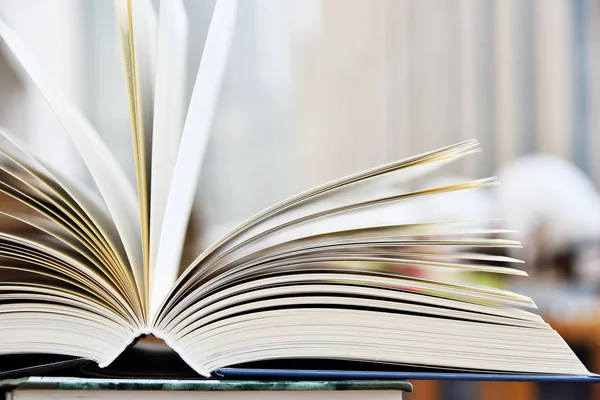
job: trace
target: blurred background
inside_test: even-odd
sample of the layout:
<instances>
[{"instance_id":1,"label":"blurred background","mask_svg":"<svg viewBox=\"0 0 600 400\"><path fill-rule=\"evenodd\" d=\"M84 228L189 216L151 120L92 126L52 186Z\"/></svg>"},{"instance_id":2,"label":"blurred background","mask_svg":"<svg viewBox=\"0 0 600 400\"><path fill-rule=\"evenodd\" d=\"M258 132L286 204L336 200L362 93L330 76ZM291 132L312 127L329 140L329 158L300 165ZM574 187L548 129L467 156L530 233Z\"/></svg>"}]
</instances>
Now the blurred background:
<instances>
[{"instance_id":1,"label":"blurred background","mask_svg":"<svg viewBox=\"0 0 600 400\"><path fill-rule=\"evenodd\" d=\"M484 151L444 170L436 178L438 183L497 175L503 184L496 189L440 198L441 202L429 202L416 212L445 219L507 218L511 227L517 229L525 249L518 253L533 278L491 283L532 295L546 320L563 335L591 371L600 372L600 141L600 0L256 0L241 1L235 38L200 185L192 228L195 248L204 247L233 226L263 208L300 190L362 169L471 138L479 139ZM0 0L0 15L36 53L100 133L134 181L128 108L112 1L60 0ZM0 124L22 137L58 168L91 184L91 180L62 129L38 91L0 53ZM415 382L415 392L409 399L545 398L600 398L600 388L588 386L482 383ZM189 32L188 79L191 92L213 7L214 0L188 0Z\"/></svg>"}]
</instances>

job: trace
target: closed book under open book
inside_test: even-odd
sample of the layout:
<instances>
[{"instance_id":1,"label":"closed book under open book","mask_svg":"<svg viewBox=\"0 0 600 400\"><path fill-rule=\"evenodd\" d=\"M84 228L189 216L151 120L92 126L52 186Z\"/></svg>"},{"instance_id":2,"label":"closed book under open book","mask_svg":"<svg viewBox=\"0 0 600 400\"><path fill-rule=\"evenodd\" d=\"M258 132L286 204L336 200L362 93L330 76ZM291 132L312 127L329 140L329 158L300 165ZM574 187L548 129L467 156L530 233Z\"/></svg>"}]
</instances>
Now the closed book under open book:
<instances>
[{"instance_id":1,"label":"closed book under open book","mask_svg":"<svg viewBox=\"0 0 600 400\"><path fill-rule=\"evenodd\" d=\"M299 193L252 216L202 252L180 275L179 270L188 222L236 21L236 4L233 0L217 1L186 117L184 111L184 74L180 73L186 32L185 14L180 1L162 1L158 18L147 0L116 0L116 10L129 99L137 189L133 188L94 128L72 104L11 28L0 20L0 38L6 54L48 101L79 153L98 188L94 191L56 170L13 135L1 128L0 193L26 207L0 209L4 216L28 229L5 229L0 234L0 365L5 377L93 365L98 376L141 336L151 335L164 340L191 375L208 377L232 372L227 367L290 360L312 360L309 369L346 362L347 369L391 370L417 368L496 373L590 375L561 337L532 310L536 307L530 298L507 291L472 284L456 278L472 272L527 275L511 265L520 261L493 252L499 248L520 246L505 229L478 221L451 222L407 221L402 214L389 211L401 203L418 203L422 198L495 185L495 179L482 179L439 187L406 190L423 175L479 150L477 141L468 141L360 172ZM133 376L145 366L134 356L125 373ZM419 271L452 271L453 275L422 275Z\"/></svg>"},{"instance_id":2,"label":"closed book under open book","mask_svg":"<svg viewBox=\"0 0 600 400\"><path fill-rule=\"evenodd\" d=\"M350 381L279 381L265 382L261 381L173 380L101 379L35 377L5 381L1 389L10 389L11 400L63 399L79 399L83 398L91 400L110 399L196 399L200 396L206 399L232 400L241 399L279 399L284 398L297 400L304 399L322 400L333 399L342 399L400 400L403 392L412 392L412 385L405 381L366 380Z\"/></svg>"}]
</instances>

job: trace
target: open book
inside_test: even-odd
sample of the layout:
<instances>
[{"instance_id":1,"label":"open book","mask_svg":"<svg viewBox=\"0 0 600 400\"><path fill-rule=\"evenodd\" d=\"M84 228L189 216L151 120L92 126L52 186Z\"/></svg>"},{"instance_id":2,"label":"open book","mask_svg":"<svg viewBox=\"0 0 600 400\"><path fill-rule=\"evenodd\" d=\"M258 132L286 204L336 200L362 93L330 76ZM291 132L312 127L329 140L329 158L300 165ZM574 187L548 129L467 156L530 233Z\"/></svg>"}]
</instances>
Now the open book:
<instances>
[{"instance_id":1,"label":"open book","mask_svg":"<svg viewBox=\"0 0 600 400\"><path fill-rule=\"evenodd\" d=\"M56 170L13 135L1 129L0 192L26 206L0 210L7 217L29 228L0 232L0 354L60 354L88 359L105 368L142 334L163 339L196 373L208 377L219 368L264 360L301 359L342 360L451 369L505 372L585 375L589 373L558 334L533 312L535 304L527 297L493 288L422 276L414 271L439 270L521 275L526 273L505 264L519 261L482 250L518 246L502 229L484 228L476 222L407 222L387 211L400 202L418 202L421 197L494 185L493 178L419 190L407 190L388 182L406 183L479 149L476 141L469 141L370 169L315 187L276 204L251 217L206 249L178 276L187 225L235 25L237 4L231 0L217 2L186 117L178 118L184 103L184 84L181 64L185 58L186 19L180 0L161 1L159 17L146 0L116 0L116 9L128 91L137 181L136 191L93 127L71 103L15 33L0 20L0 34L5 51L46 98L83 159L99 191L93 191Z\"/></svg>"}]
</instances>

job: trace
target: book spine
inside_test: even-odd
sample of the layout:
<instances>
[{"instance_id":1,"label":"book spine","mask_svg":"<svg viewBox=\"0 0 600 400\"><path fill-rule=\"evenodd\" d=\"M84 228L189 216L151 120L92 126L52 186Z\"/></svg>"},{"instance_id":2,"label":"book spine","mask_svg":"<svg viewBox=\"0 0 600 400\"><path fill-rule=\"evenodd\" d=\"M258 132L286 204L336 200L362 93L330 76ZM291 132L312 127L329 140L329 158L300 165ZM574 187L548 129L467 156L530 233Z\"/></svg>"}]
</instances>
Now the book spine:
<instances>
[{"instance_id":1,"label":"book spine","mask_svg":"<svg viewBox=\"0 0 600 400\"><path fill-rule=\"evenodd\" d=\"M181 359L200 375L208 378L212 377L210 371L199 370L185 355L178 346L162 333L151 329L140 329L142 330L135 331L112 356L108 357L105 361L98 363L99 368L104 368L108 366L141 336L146 335L152 335L157 338L162 340L174 351L179 355Z\"/></svg>"}]
</instances>

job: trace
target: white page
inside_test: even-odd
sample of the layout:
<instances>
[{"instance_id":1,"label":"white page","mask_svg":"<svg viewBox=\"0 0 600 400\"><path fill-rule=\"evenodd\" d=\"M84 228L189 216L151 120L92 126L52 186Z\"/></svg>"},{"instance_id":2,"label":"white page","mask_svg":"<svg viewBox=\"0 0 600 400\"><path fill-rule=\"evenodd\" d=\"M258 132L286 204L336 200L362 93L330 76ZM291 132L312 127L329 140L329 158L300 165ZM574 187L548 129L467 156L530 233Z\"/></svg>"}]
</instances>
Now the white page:
<instances>
[{"instance_id":1,"label":"white page","mask_svg":"<svg viewBox=\"0 0 600 400\"><path fill-rule=\"evenodd\" d=\"M458 158L476 151L477 141L468 141L451 146L387 164L334 180L293 196L266 209L253 216L239 225L208 248L188 267L179 279L178 284L186 285L191 282L182 283L191 273L198 272L195 268L201 263L214 258L237 245L266 231L304 216L347 205L406 192L398 183L405 183L431 172ZM414 211L408 210L404 200L403 213L410 216ZM405 220L396 222L407 223L417 222L413 219ZM402 213L395 216L401 217Z\"/></svg>"},{"instance_id":2,"label":"white page","mask_svg":"<svg viewBox=\"0 0 600 400\"><path fill-rule=\"evenodd\" d=\"M150 201L150 285L151 285L165 209L171 181L185 119L186 87L186 70L188 23L187 16L181 0L162 0L160 4L158 50L156 74L152 150L151 192Z\"/></svg>"},{"instance_id":3,"label":"white page","mask_svg":"<svg viewBox=\"0 0 600 400\"><path fill-rule=\"evenodd\" d=\"M183 274L179 281L193 271L193 267L210 257L214 257L232 247L267 230L300 217L347 204L352 204L379 197L377 192L386 186L388 191L399 193L405 191L400 187L390 185L386 174L396 182L404 183L430 172L458 158L476 151L477 141L468 141L458 144L380 166L328 182L293 196L261 211L239 225L212 245L201 254Z\"/></svg>"},{"instance_id":4,"label":"white page","mask_svg":"<svg viewBox=\"0 0 600 400\"><path fill-rule=\"evenodd\" d=\"M52 77L48 75L39 62L20 39L17 34L0 19L0 36L27 74L37 86L50 105L76 147L97 185L114 221L131 264L134 275L138 283L143 282L143 271L139 214L135 193L128 181L123 171L99 135L83 115L68 99Z\"/></svg>"},{"instance_id":5,"label":"white page","mask_svg":"<svg viewBox=\"0 0 600 400\"><path fill-rule=\"evenodd\" d=\"M134 147L133 151L136 173L142 240L142 248L144 263L144 291L147 298L149 276L149 233L151 176L151 161L153 118L154 98L157 52L157 16L150 0L116 0L115 4L117 21L121 40L127 86Z\"/></svg>"},{"instance_id":6,"label":"white page","mask_svg":"<svg viewBox=\"0 0 600 400\"><path fill-rule=\"evenodd\" d=\"M109 248L124 266L128 266L129 262L114 223L101 200L89 189L75 181L52 169L49 165L36 155L12 134L0 127L0 136L8 140L21 154L9 150L5 148L0 149L0 153L5 156L41 181L51 189L53 194L62 199L75 213L78 206L84 213L83 217L91 221L107 242ZM62 195L61 190L67 193L72 199Z\"/></svg>"},{"instance_id":7,"label":"white page","mask_svg":"<svg viewBox=\"0 0 600 400\"><path fill-rule=\"evenodd\" d=\"M158 28L156 12L149 0L131 0L132 11L131 15L132 21L134 43L133 48L135 60L137 125L138 129L140 165L138 172L138 178L142 183L142 192L138 194L141 212L142 238L142 243L144 254L144 282L146 294L149 288L149 227L150 211L151 167L153 128L154 97L157 55L157 44Z\"/></svg>"},{"instance_id":8,"label":"white page","mask_svg":"<svg viewBox=\"0 0 600 400\"><path fill-rule=\"evenodd\" d=\"M16 147L11 151L7 148L0 148L0 153L22 168L45 185L51 194L60 199L71 212L79 217L83 225L76 221L77 226L93 225L97 231L86 236L82 236L71 228L63 225L71 234L75 235L81 240L88 238L96 243L100 252L109 258L114 267L104 266L113 271L110 276L124 283L123 288L127 293L132 305L141 313L141 304L127 256L120 237L112 219L105 205L99 197L88 188L58 172L27 149L25 145L19 142L15 137L0 129L0 136L4 137ZM52 220L56 223L62 225L62 222Z\"/></svg>"},{"instance_id":9,"label":"white page","mask_svg":"<svg viewBox=\"0 0 600 400\"><path fill-rule=\"evenodd\" d=\"M222 0L217 2L213 14L186 119L168 198L158 247L154 280L151 290L151 300L150 315L152 319L176 279L188 221L192 206L205 150L213 121L219 93L227 62L235 27L237 6L236 0Z\"/></svg>"},{"instance_id":10,"label":"white page","mask_svg":"<svg viewBox=\"0 0 600 400\"><path fill-rule=\"evenodd\" d=\"M239 244L239 248L235 251L215 262L214 266L223 266L234 260L269 247L312 236L349 230L370 228L382 226L410 224L423 222L417 217L413 216L411 211L424 194L418 191L403 193L396 196L389 197L390 201L383 201L375 205L364 207L357 207L351 205L340 207L338 212L324 211L313 214L309 214L277 226L251 237ZM439 188L445 192L457 190L465 190L471 187L483 187L490 183L486 180L468 181L463 185L450 186ZM506 242L502 241L503 244L513 243L512 241ZM485 239L475 235L475 239Z\"/></svg>"}]
</instances>

